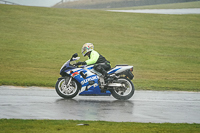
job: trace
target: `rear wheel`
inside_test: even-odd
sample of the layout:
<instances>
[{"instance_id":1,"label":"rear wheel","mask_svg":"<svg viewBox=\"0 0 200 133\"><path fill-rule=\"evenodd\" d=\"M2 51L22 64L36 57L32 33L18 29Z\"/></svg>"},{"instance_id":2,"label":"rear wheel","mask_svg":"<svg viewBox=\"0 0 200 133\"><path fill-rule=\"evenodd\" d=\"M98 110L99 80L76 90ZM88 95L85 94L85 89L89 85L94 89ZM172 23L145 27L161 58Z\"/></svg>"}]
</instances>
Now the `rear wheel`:
<instances>
[{"instance_id":1,"label":"rear wheel","mask_svg":"<svg viewBox=\"0 0 200 133\"><path fill-rule=\"evenodd\" d=\"M55 87L57 94L62 97L68 99L70 99L76 96L78 93L80 89L80 88L76 81L73 79L71 81L68 85L65 83L65 79L64 78L62 79L58 79L58 80Z\"/></svg>"},{"instance_id":2,"label":"rear wheel","mask_svg":"<svg viewBox=\"0 0 200 133\"><path fill-rule=\"evenodd\" d=\"M126 100L132 97L134 93L134 86L132 82L128 79L124 77L120 77L117 81L117 83L121 83L123 87L113 87L110 91L113 97L120 100Z\"/></svg>"}]
</instances>

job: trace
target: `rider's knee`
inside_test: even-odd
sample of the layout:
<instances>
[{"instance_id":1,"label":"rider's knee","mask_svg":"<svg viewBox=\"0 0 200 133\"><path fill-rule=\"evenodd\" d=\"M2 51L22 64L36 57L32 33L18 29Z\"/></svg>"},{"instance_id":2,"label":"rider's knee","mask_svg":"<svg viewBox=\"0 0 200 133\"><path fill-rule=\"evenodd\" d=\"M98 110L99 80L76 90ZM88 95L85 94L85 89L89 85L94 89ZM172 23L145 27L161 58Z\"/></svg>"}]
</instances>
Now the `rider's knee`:
<instances>
[{"instance_id":1,"label":"rider's knee","mask_svg":"<svg viewBox=\"0 0 200 133\"><path fill-rule=\"evenodd\" d=\"M102 66L98 64L94 66L94 69L99 72L102 72Z\"/></svg>"}]
</instances>

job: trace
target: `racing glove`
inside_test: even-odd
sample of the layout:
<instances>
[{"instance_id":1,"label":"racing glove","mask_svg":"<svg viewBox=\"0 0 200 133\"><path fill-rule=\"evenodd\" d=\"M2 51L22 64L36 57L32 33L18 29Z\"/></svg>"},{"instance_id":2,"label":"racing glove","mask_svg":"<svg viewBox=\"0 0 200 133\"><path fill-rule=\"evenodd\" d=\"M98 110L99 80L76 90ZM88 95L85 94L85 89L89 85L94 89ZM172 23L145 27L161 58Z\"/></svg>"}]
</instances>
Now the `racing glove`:
<instances>
[{"instance_id":1,"label":"racing glove","mask_svg":"<svg viewBox=\"0 0 200 133\"><path fill-rule=\"evenodd\" d=\"M80 62L76 63L77 67L79 65L86 65L86 62Z\"/></svg>"}]
</instances>

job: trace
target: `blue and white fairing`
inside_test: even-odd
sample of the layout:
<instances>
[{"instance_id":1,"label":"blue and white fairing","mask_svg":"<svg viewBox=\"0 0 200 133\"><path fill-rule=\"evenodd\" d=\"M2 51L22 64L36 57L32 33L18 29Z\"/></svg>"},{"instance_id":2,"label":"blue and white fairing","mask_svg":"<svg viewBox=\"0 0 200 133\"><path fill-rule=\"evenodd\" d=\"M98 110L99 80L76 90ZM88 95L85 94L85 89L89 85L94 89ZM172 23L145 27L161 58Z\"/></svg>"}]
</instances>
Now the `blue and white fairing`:
<instances>
[{"instance_id":1,"label":"blue and white fairing","mask_svg":"<svg viewBox=\"0 0 200 133\"><path fill-rule=\"evenodd\" d=\"M124 72L125 70L129 70L129 69L133 68L133 66L123 65L117 65L116 67L112 69L107 72L108 74L112 74L115 73L116 74Z\"/></svg>"},{"instance_id":2,"label":"blue and white fairing","mask_svg":"<svg viewBox=\"0 0 200 133\"><path fill-rule=\"evenodd\" d=\"M133 68L133 66L123 65L118 65L116 66L107 72L109 75L110 73L110 75L115 73L116 74L124 72L126 70L131 70L129 69ZM93 65L85 67L92 72L93 72L95 73L99 76L103 75L95 70L94 69L93 67L95 66Z\"/></svg>"},{"instance_id":3,"label":"blue and white fairing","mask_svg":"<svg viewBox=\"0 0 200 133\"><path fill-rule=\"evenodd\" d=\"M88 69L88 67L84 68L85 67L79 68L77 68L71 65L70 64L70 60L69 60L61 67L60 72L61 73L65 72L66 73L71 76L77 81L81 84L82 88L81 89L81 93L78 95L94 95L107 96L111 95L110 91L106 91L106 93L102 93L100 88L99 87L98 83L99 77L95 74L89 71L94 68L93 67L94 66L90 66L91 68ZM87 78L83 78L80 73L84 74L86 77ZM94 83L91 85L89 85L89 81L93 81ZM73 58L72 62L73 61L77 60L80 58Z\"/></svg>"},{"instance_id":4,"label":"blue and white fairing","mask_svg":"<svg viewBox=\"0 0 200 133\"><path fill-rule=\"evenodd\" d=\"M82 86L83 87L87 86L89 81L95 81L95 83L98 83L98 76L93 73L91 73L91 72L86 70L82 68L76 68L71 71L69 71L66 73L70 75L79 82ZM80 74L81 71L84 75L87 75L85 80Z\"/></svg>"},{"instance_id":5,"label":"blue and white fairing","mask_svg":"<svg viewBox=\"0 0 200 133\"><path fill-rule=\"evenodd\" d=\"M72 70L74 71L71 73L72 72L68 72L66 73L70 75L80 83L82 87L81 89L81 93L78 95L96 95L107 96L111 95L110 91L106 91L106 93L102 93L100 88L99 87L98 83L99 79L99 77L93 73L83 68L77 68ZM83 78L80 73L81 71L85 76L86 74L86 78ZM93 81L93 84L91 85L89 85L89 81Z\"/></svg>"}]
</instances>

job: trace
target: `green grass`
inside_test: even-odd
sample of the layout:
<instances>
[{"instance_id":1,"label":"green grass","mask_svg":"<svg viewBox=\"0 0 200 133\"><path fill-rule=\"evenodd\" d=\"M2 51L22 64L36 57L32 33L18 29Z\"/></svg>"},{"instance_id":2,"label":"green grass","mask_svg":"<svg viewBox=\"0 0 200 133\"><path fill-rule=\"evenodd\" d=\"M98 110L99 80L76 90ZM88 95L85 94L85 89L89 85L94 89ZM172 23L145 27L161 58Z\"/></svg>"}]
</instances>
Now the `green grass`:
<instances>
[{"instance_id":1,"label":"green grass","mask_svg":"<svg viewBox=\"0 0 200 133\"><path fill-rule=\"evenodd\" d=\"M82 62L85 58L80 54L82 45L87 42L92 42L97 50L111 62L113 67L117 64L124 64L133 65L135 78L132 80L136 90L140 89L147 90L177 90L200 91L200 33L200 15L170 15L148 14L124 13L119 13L95 10L58 9L54 8L31 7L6 5L0 5L0 85L44 86L54 86L59 76L59 70L63 63L71 57L75 52L79 53Z\"/></svg>"},{"instance_id":2,"label":"green grass","mask_svg":"<svg viewBox=\"0 0 200 133\"><path fill-rule=\"evenodd\" d=\"M67 120L69 121L63 120L58 121L56 120L22 120L8 119L0 119L0 129L1 127L0 133L6 132L7 133L15 133L15 132L19 133L30 132L28 133L37 132L46 132L51 133L55 132L64 133L94 133L105 133L103 132L110 133L133 133L131 132L138 133L153 133L157 132L162 133L196 133L200 132L200 125L198 124L187 124L183 123L181 124L159 123L144 123L122 122L116 122L94 121L79 121ZM90 124L86 126L80 126L76 124Z\"/></svg>"}]
</instances>

